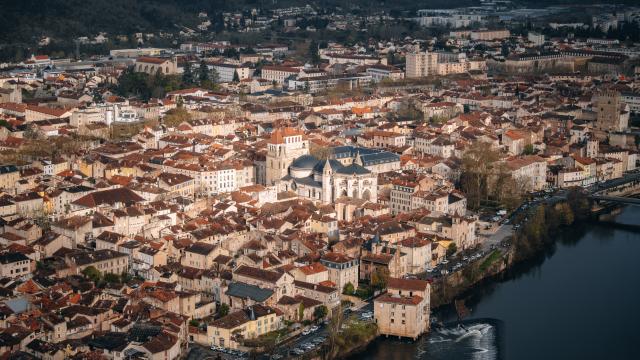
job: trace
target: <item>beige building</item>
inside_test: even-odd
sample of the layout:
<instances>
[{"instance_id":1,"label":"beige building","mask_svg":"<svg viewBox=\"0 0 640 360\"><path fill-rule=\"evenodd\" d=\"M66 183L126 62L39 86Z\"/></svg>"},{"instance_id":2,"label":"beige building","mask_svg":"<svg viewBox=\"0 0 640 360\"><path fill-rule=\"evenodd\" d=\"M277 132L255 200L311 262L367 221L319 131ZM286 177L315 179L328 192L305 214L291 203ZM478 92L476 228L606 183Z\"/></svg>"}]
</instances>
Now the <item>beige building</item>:
<instances>
[{"instance_id":1,"label":"beige building","mask_svg":"<svg viewBox=\"0 0 640 360\"><path fill-rule=\"evenodd\" d=\"M207 337L211 340L210 344L226 348L237 349L244 339L253 339L270 332L280 329L282 325L282 313L277 309L257 304L245 309L236 311L212 322L207 325Z\"/></svg>"},{"instance_id":2,"label":"beige building","mask_svg":"<svg viewBox=\"0 0 640 360\"><path fill-rule=\"evenodd\" d=\"M20 178L20 173L17 167L13 165L5 165L0 167L0 189L10 193L14 193L16 188L15 184Z\"/></svg>"},{"instance_id":3,"label":"beige building","mask_svg":"<svg viewBox=\"0 0 640 360\"><path fill-rule=\"evenodd\" d=\"M323 264L319 263L314 263L300 267L295 268L290 271L293 276L295 280L316 284L328 281L329 279L329 273L327 269Z\"/></svg>"},{"instance_id":4,"label":"beige building","mask_svg":"<svg viewBox=\"0 0 640 360\"><path fill-rule=\"evenodd\" d=\"M286 295L291 296L294 294L294 279L292 275L288 273L283 273L275 271L265 270L259 268L242 265L233 272L233 281L243 282L250 285L260 286L259 287L273 290L275 294L274 301L278 301L281 297Z\"/></svg>"},{"instance_id":5,"label":"beige building","mask_svg":"<svg viewBox=\"0 0 640 360\"><path fill-rule=\"evenodd\" d=\"M166 75L173 75L178 73L178 67L176 58L168 58L152 57L144 56L136 59L135 63L134 68L136 72L143 72L152 75L159 73Z\"/></svg>"},{"instance_id":6,"label":"beige building","mask_svg":"<svg viewBox=\"0 0 640 360\"><path fill-rule=\"evenodd\" d=\"M351 283L354 287L354 289L358 287L358 272L359 264L358 260L340 253L331 252L323 255L320 261L328 270L328 280L335 284L336 288L341 292L342 292L346 284Z\"/></svg>"},{"instance_id":7,"label":"beige building","mask_svg":"<svg viewBox=\"0 0 640 360\"><path fill-rule=\"evenodd\" d=\"M299 130L289 127L280 129L276 129L271 135L268 145L268 150L266 158L266 185L273 185L288 174L289 167L294 160L301 156L309 154L309 144L303 133Z\"/></svg>"},{"instance_id":8,"label":"beige building","mask_svg":"<svg viewBox=\"0 0 640 360\"><path fill-rule=\"evenodd\" d=\"M221 249L215 245L203 242L196 242L184 250L184 255L181 260L181 265L206 270L212 268L215 258L221 253Z\"/></svg>"},{"instance_id":9,"label":"beige building","mask_svg":"<svg viewBox=\"0 0 640 360\"><path fill-rule=\"evenodd\" d=\"M437 54L428 52L429 51L421 52L419 48L406 54L406 78L414 78L425 77L431 75L435 75L437 71L438 59Z\"/></svg>"},{"instance_id":10,"label":"beige building","mask_svg":"<svg viewBox=\"0 0 640 360\"><path fill-rule=\"evenodd\" d=\"M16 278L24 276L29 276L35 269L35 262L23 254L15 252L6 253L0 254L0 274L4 278Z\"/></svg>"},{"instance_id":11,"label":"beige building","mask_svg":"<svg viewBox=\"0 0 640 360\"><path fill-rule=\"evenodd\" d=\"M65 260L68 266L69 266L70 274L79 274L86 268L92 266L98 270L102 274L110 273L115 274L121 274L129 271L129 256L125 254L111 250L104 249L106 250L98 250L91 252L79 251L70 253L65 256Z\"/></svg>"},{"instance_id":12,"label":"beige building","mask_svg":"<svg viewBox=\"0 0 640 360\"><path fill-rule=\"evenodd\" d=\"M629 115L629 108L627 104L621 102L621 98L619 93L615 91L604 91L598 95L596 103L596 109L597 117L596 126L599 130L606 131L624 131L628 129Z\"/></svg>"},{"instance_id":13,"label":"beige building","mask_svg":"<svg viewBox=\"0 0 640 360\"><path fill-rule=\"evenodd\" d=\"M512 158L506 161L507 166L512 172L512 177L525 189L529 191L536 191L544 189L546 187L547 167L547 162L542 158L536 155L532 155L530 156L525 156L516 158Z\"/></svg>"},{"instance_id":14,"label":"beige building","mask_svg":"<svg viewBox=\"0 0 640 360\"><path fill-rule=\"evenodd\" d=\"M427 281L392 278L390 278L387 287L387 293L379 297L374 300L374 317L380 334L416 339L422 334L426 333L429 329L430 307L430 286Z\"/></svg>"}]
</instances>

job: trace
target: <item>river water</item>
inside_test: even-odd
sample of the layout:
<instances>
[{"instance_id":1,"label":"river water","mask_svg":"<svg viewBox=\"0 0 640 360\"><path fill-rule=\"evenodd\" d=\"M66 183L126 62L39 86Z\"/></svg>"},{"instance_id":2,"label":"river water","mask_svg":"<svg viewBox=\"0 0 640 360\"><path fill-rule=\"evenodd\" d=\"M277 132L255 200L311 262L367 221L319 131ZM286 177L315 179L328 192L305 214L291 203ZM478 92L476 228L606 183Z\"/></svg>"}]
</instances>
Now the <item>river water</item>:
<instances>
[{"instance_id":1,"label":"river water","mask_svg":"<svg viewBox=\"0 0 640 360\"><path fill-rule=\"evenodd\" d=\"M571 228L559 235L556 246L531 261L516 266L498 280L491 280L469 292L465 300L472 313L462 326L448 325L414 342L380 338L352 359L430 359L461 359L640 359L640 244L640 207L627 207L606 222L594 221ZM435 315L446 322L455 320L453 308L444 309Z\"/></svg>"}]
</instances>

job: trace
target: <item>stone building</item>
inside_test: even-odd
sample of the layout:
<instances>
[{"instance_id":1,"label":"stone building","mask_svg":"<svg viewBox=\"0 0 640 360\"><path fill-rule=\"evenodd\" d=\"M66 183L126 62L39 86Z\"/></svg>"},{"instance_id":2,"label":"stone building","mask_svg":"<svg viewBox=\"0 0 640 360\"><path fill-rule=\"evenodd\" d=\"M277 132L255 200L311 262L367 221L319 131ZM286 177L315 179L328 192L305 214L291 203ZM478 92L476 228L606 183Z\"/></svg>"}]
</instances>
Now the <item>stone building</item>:
<instances>
[{"instance_id":1,"label":"stone building","mask_svg":"<svg viewBox=\"0 0 640 360\"><path fill-rule=\"evenodd\" d=\"M293 160L309 153L309 144L302 132L293 128L288 127L286 128L278 129L273 132L268 143L266 159L266 185L273 185L282 178L287 175L290 166Z\"/></svg>"}]
</instances>

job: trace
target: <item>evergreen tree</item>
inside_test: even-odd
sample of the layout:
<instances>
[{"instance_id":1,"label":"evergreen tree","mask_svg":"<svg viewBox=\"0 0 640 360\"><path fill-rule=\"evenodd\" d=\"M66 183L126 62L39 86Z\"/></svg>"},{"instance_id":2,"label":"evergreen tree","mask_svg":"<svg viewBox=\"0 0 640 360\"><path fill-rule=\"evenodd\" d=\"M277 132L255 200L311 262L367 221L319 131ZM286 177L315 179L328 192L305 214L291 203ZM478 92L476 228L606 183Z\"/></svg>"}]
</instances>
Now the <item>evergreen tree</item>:
<instances>
[{"instance_id":1,"label":"evergreen tree","mask_svg":"<svg viewBox=\"0 0 640 360\"><path fill-rule=\"evenodd\" d=\"M238 71L234 71L233 82L239 82L240 80L239 76L237 72Z\"/></svg>"},{"instance_id":2,"label":"evergreen tree","mask_svg":"<svg viewBox=\"0 0 640 360\"><path fill-rule=\"evenodd\" d=\"M199 72L199 78L200 82L203 82L209 80L209 70L204 60L203 59L200 63Z\"/></svg>"},{"instance_id":3,"label":"evergreen tree","mask_svg":"<svg viewBox=\"0 0 640 360\"><path fill-rule=\"evenodd\" d=\"M186 62L184 68L182 78L182 82L186 85L193 84L194 80L193 73L190 62Z\"/></svg>"},{"instance_id":4,"label":"evergreen tree","mask_svg":"<svg viewBox=\"0 0 640 360\"><path fill-rule=\"evenodd\" d=\"M210 79L210 81L214 83L218 83L219 81L219 76L218 72L214 69L212 69L209 75Z\"/></svg>"},{"instance_id":5,"label":"evergreen tree","mask_svg":"<svg viewBox=\"0 0 640 360\"><path fill-rule=\"evenodd\" d=\"M320 63L321 59L319 53L319 48L318 43L314 40L312 40L309 46L309 53L310 59L312 64L317 65Z\"/></svg>"}]
</instances>

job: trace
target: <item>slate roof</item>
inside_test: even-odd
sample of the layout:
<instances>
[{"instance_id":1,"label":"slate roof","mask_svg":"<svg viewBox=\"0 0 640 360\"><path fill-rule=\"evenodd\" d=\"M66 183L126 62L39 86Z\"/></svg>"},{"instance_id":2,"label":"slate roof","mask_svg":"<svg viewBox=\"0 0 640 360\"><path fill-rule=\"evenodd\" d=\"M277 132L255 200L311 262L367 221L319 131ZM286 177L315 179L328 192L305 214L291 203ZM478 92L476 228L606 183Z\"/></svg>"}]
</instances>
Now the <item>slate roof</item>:
<instances>
[{"instance_id":1,"label":"slate roof","mask_svg":"<svg viewBox=\"0 0 640 360\"><path fill-rule=\"evenodd\" d=\"M256 302L260 303L265 301L275 293L269 289L264 289L257 286L244 283L240 282L233 282L229 284L226 294L230 296L241 298L248 298Z\"/></svg>"},{"instance_id":2,"label":"slate roof","mask_svg":"<svg viewBox=\"0 0 640 360\"><path fill-rule=\"evenodd\" d=\"M336 173L342 174L353 175L353 174L358 175L362 175L371 173L369 170L360 165L354 163L348 166L340 168L336 170Z\"/></svg>"}]
</instances>

